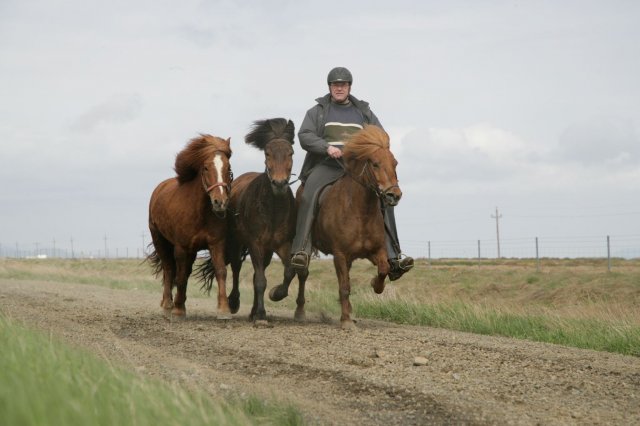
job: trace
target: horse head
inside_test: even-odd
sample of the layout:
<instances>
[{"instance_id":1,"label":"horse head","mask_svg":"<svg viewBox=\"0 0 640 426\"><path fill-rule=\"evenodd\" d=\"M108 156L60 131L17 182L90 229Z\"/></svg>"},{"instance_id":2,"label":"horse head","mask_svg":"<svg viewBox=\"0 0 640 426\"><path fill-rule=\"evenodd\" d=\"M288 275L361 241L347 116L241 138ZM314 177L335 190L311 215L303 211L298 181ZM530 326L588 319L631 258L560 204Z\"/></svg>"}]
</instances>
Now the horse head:
<instances>
[{"instance_id":1,"label":"horse head","mask_svg":"<svg viewBox=\"0 0 640 426\"><path fill-rule=\"evenodd\" d=\"M378 197L385 205L394 206L398 204L402 196L402 192L399 186L396 172L397 162L389 148L389 135L379 127L372 125L368 125L362 130L354 134L345 145L344 152L345 166L355 180L374 191Z\"/></svg>"},{"instance_id":2,"label":"horse head","mask_svg":"<svg viewBox=\"0 0 640 426\"><path fill-rule=\"evenodd\" d=\"M281 195L286 194L289 189L289 183L291 176L291 171L293 164L293 148L295 129L293 121L282 118L275 118L271 119L255 121L251 130L245 137L246 143L264 151L265 155L265 172L270 182L274 195Z\"/></svg>"},{"instance_id":3,"label":"horse head","mask_svg":"<svg viewBox=\"0 0 640 426\"><path fill-rule=\"evenodd\" d=\"M201 175L203 187L211 202L213 212L217 214L225 213L229 202L229 195L233 178L233 174L231 168L229 158L230 154L227 151L215 150L207 161L202 165Z\"/></svg>"},{"instance_id":4,"label":"horse head","mask_svg":"<svg viewBox=\"0 0 640 426\"><path fill-rule=\"evenodd\" d=\"M268 143L265 148L265 172L269 179L274 195L282 195L287 193L291 176L291 172L293 164L293 149L290 142L282 139L276 139Z\"/></svg>"}]
</instances>

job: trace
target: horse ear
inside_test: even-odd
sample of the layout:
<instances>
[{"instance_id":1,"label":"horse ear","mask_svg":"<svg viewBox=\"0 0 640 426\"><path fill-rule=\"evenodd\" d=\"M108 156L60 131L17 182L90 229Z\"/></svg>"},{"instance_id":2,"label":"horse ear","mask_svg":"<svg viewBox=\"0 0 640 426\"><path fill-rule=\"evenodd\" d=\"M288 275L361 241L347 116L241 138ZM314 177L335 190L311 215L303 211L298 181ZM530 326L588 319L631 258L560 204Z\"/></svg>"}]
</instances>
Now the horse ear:
<instances>
[{"instance_id":1,"label":"horse ear","mask_svg":"<svg viewBox=\"0 0 640 426\"><path fill-rule=\"evenodd\" d=\"M231 139L231 137L228 137L225 141L227 144L229 151L228 159L229 158L230 158L232 154L232 151L230 147Z\"/></svg>"},{"instance_id":2,"label":"horse ear","mask_svg":"<svg viewBox=\"0 0 640 426\"><path fill-rule=\"evenodd\" d=\"M295 130L295 126L292 120L289 119L285 128L285 132L290 136L290 141L292 145L294 144Z\"/></svg>"}]
</instances>

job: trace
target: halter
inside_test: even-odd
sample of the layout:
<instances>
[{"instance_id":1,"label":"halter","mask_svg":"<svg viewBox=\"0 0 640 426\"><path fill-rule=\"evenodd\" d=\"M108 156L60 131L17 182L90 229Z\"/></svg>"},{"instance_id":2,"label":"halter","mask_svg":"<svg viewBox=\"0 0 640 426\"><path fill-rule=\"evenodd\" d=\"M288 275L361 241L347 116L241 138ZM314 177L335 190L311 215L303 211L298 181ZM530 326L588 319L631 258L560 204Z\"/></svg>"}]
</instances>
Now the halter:
<instances>
[{"instance_id":1,"label":"halter","mask_svg":"<svg viewBox=\"0 0 640 426\"><path fill-rule=\"evenodd\" d=\"M373 191L384 206L386 203L385 194L389 191L394 188L399 188L399 185L392 185L382 190L379 187L370 166L371 162L370 160L367 160L363 166L362 170L356 177L361 178L366 174L364 183L352 176L355 181L361 185ZM346 172L346 168L343 165L343 167Z\"/></svg>"},{"instance_id":2,"label":"halter","mask_svg":"<svg viewBox=\"0 0 640 426\"><path fill-rule=\"evenodd\" d=\"M271 183L272 179L271 174L268 167L265 167L265 172L264 172L268 178L268 179ZM298 180L291 182L291 176L296 175L292 173L291 173L288 178L287 180L287 184L291 185L291 184L296 182Z\"/></svg>"},{"instance_id":3,"label":"halter","mask_svg":"<svg viewBox=\"0 0 640 426\"><path fill-rule=\"evenodd\" d=\"M228 175L229 183L224 182L217 182L211 185L207 185L203 170L201 174L202 183L206 194L208 194L217 187L223 187L226 191L228 195L231 189L231 184L233 180L233 174L230 164L229 169ZM216 153L220 153L226 156L222 151L215 151Z\"/></svg>"}]
</instances>

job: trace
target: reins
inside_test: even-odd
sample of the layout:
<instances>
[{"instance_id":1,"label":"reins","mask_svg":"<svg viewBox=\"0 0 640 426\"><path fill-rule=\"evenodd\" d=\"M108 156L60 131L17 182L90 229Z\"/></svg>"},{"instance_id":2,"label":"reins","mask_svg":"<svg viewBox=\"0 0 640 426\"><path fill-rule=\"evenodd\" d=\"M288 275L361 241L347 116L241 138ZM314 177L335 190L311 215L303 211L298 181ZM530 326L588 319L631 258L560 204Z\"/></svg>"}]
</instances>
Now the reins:
<instances>
[{"instance_id":1,"label":"reins","mask_svg":"<svg viewBox=\"0 0 640 426\"><path fill-rule=\"evenodd\" d=\"M336 161L345 172L348 175L356 182L362 186L373 191L376 195L383 205L386 205L385 197L385 193L394 188L399 188L399 185L392 185L382 190L376 185L376 181L372 171L371 172L370 165L371 161L369 160L366 161L361 171L357 176L357 177L350 173L348 169L345 166L342 161L335 159ZM363 183L359 178L363 178L366 172L366 179Z\"/></svg>"}]
</instances>

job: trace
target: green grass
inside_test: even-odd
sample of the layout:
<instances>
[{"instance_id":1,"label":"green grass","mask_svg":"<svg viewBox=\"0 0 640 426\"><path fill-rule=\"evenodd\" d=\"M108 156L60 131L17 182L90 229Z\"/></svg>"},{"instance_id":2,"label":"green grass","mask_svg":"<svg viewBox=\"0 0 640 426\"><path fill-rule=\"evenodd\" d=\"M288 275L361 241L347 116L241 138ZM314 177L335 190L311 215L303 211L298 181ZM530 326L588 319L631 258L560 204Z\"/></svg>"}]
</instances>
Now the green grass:
<instances>
[{"instance_id":1,"label":"green grass","mask_svg":"<svg viewBox=\"0 0 640 426\"><path fill-rule=\"evenodd\" d=\"M357 317L379 319L397 323L436 327L488 335L496 335L564 345L581 348L620 353L627 355L640 356L640 326L620 323L607 323L593 319L573 319L559 318L552 315L521 315L499 312L492 308L484 308L463 303L425 305L404 301L390 301L371 300L358 303L355 307Z\"/></svg>"},{"instance_id":2,"label":"green grass","mask_svg":"<svg viewBox=\"0 0 640 426\"><path fill-rule=\"evenodd\" d=\"M461 259L427 260L418 258L415 268L401 279L389 284L382 295L375 295L368 284L376 269L366 261L355 261L351 273L351 302L356 316L400 323L438 327L483 334L505 336L640 356L640 259L614 259L612 271L607 271L606 259L541 259L539 264L533 259L484 259L480 262ZM41 280L82 283L153 292L161 295L160 281L152 276L150 265L134 260L24 260L0 259L0 278L19 280ZM306 311L339 317L338 288L332 260L314 260L310 266L310 274L306 289ZM251 276L253 272L250 262L245 262L241 274L241 304L252 304ZM293 314L297 292L297 281L293 281L288 298L280 302L265 300L267 311L277 308L289 310ZM282 265L275 259L267 271L269 289L282 281ZM189 297L208 297L199 290L200 284L192 278L189 285ZM228 281L230 289L231 274L229 269Z\"/></svg>"},{"instance_id":3,"label":"green grass","mask_svg":"<svg viewBox=\"0 0 640 426\"><path fill-rule=\"evenodd\" d=\"M0 425L154 425L161 424L218 425L245 425L249 424L294 425L303 423L298 411L289 406L276 406L254 398L230 400L213 400L203 391L186 391L178 385L149 379L106 363L87 353L73 349L51 338L25 328L0 315L0 416Z\"/></svg>"}]
</instances>

